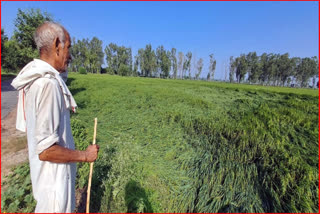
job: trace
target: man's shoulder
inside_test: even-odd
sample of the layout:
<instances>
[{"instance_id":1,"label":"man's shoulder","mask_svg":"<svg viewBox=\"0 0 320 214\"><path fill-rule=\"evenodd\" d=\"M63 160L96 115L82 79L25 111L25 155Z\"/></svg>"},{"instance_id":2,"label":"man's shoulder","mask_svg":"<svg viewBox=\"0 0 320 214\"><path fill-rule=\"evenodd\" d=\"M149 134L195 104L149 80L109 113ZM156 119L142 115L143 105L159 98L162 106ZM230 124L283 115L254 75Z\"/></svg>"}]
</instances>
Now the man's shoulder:
<instances>
[{"instance_id":1,"label":"man's shoulder","mask_svg":"<svg viewBox=\"0 0 320 214\"><path fill-rule=\"evenodd\" d=\"M58 91L60 90L60 86L57 80L53 77L49 75L45 75L47 76L41 77L35 80L32 84L30 88L30 90L35 92L36 93L41 93L41 91L45 90L54 91Z\"/></svg>"},{"instance_id":2,"label":"man's shoulder","mask_svg":"<svg viewBox=\"0 0 320 214\"><path fill-rule=\"evenodd\" d=\"M43 77L39 77L41 78L36 79L32 85L32 86L41 87L39 88L50 87L54 87L59 88L59 84L57 80L53 77L50 75L46 75Z\"/></svg>"}]
</instances>

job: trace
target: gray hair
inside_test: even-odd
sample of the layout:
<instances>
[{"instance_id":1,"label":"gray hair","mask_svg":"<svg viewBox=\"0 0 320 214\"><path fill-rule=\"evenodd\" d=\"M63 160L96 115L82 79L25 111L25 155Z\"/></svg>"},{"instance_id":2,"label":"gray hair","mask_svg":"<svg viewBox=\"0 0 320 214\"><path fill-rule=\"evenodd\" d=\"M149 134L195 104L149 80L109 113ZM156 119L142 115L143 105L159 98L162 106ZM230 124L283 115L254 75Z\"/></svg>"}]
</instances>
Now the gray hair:
<instances>
[{"instance_id":1,"label":"gray hair","mask_svg":"<svg viewBox=\"0 0 320 214\"><path fill-rule=\"evenodd\" d=\"M34 34L34 40L36 44L38 50L44 49L49 50L55 38L59 38L63 48L66 40L66 36L65 33L66 31L64 27L57 23L46 21L41 25L37 28Z\"/></svg>"}]
</instances>

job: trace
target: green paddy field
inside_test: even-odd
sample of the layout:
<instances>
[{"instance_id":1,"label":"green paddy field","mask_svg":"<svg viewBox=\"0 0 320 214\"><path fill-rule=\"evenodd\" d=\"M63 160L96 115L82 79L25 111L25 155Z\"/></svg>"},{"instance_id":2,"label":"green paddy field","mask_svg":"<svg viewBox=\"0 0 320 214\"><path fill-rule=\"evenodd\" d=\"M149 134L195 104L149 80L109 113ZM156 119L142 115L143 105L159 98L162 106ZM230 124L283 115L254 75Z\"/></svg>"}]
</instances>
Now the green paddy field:
<instances>
[{"instance_id":1,"label":"green paddy field","mask_svg":"<svg viewBox=\"0 0 320 214\"><path fill-rule=\"evenodd\" d=\"M318 131L318 90L286 88L212 82L113 76L109 75L83 75L70 73L68 83L69 87L79 107L77 113L72 115L72 126L75 140L78 148L83 149L92 142L94 118L98 117L97 142L100 146L99 158L94 165L94 172L91 193L91 212L247 212L318 212L319 203L318 196L318 168L319 158ZM25 185L21 198L15 195L15 191L9 189L2 197L2 211L9 211L10 206L15 206L18 212L32 211L34 203L30 197L30 182ZM79 189L86 187L89 171L89 164L79 164L77 183ZM24 165L16 169L12 176L15 185L22 185L25 177L19 182L19 173L28 171L28 166Z\"/></svg>"}]
</instances>

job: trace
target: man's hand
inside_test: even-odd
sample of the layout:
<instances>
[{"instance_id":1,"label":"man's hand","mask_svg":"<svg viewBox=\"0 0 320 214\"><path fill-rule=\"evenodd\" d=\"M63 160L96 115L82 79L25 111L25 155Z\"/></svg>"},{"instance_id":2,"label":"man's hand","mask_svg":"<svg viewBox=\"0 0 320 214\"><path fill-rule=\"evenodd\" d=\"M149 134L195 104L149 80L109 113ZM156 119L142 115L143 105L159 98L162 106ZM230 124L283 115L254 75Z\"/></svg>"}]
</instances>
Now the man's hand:
<instances>
[{"instance_id":1,"label":"man's hand","mask_svg":"<svg viewBox=\"0 0 320 214\"><path fill-rule=\"evenodd\" d=\"M89 145L85 151L85 162L92 162L96 160L98 156L99 146L95 144L96 145Z\"/></svg>"}]
</instances>

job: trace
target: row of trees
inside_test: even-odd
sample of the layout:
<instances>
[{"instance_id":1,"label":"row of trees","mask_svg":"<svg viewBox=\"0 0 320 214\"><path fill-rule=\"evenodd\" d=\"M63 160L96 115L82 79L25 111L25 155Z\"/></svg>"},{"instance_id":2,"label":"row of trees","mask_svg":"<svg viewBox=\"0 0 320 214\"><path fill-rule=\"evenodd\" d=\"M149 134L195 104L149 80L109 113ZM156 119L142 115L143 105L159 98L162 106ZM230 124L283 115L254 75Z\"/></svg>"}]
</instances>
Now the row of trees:
<instances>
[{"instance_id":1,"label":"row of trees","mask_svg":"<svg viewBox=\"0 0 320 214\"><path fill-rule=\"evenodd\" d=\"M266 85L283 86L289 86L292 84L302 87L308 87L309 85L310 79L312 79L312 84L314 88L318 77L318 73L319 65L317 57L305 58L294 57L290 58L288 53L284 54L277 54L269 53L271 54L264 53L260 56L257 55L256 52L251 52L246 55L242 53L238 58L230 57L229 76L230 82L234 82L235 79L239 83L245 81L250 83L254 83Z\"/></svg>"},{"instance_id":2,"label":"row of trees","mask_svg":"<svg viewBox=\"0 0 320 214\"><path fill-rule=\"evenodd\" d=\"M185 56L182 52L178 52L178 58L176 49L166 50L162 44L154 50L150 44L146 45L146 47L139 49L137 55L133 57L132 54L132 49L129 47L121 46L111 43L104 48L104 54L102 50L102 41L94 37L92 40L86 39L76 41L73 38L73 45L70 51L73 60L69 70L74 71L78 71L80 67L84 67L87 71L92 73L105 72L111 74L115 74L123 76L137 76L170 78L191 79L199 79L204 65L203 66L204 60L201 57L198 61L194 60L194 64L192 69L192 53L188 52ZM216 61L212 53L210 56L210 65L208 79L213 78L216 65ZM102 66L104 55L105 57L107 66L105 69L101 69L101 64Z\"/></svg>"},{"instance_id":3,"label":"row of trees","mask_svg":"<svg viewBox=\"0 0 320 214\"><path fill-rule=\"evenodd\" d=\"M199 79L203 68L203 60L201 57L194 65L194 72L192 72L192 53L188 51L185 56L182 51L177 54L177 51L174 47L170 50L166 50L162 44L153 51L151 44L149 44L144 48L139 49L136 57L135 55L134 71L136 71L143 76L151 77L153 76L166 78L171 77L171 78L190 79Z\"/></svg>"},{"instance_id":4,"label":"row of trees","mask_svg":"<svg viewBox=\"0 0 320 214\"><path fill-rule=\"evenodd\" d=\"M140 71L142 76L156 76L166 78L170 77L176 79L199 79L204 65L204 61L201 57L198 61L194 57L193 69L192 66L192 53L188 51L185 56L182 51L177 54L177 50L173 47L170 51L165 49L162 45L158 47L154 52L150 43L144 48L138 50L138 54L135 58L135 65L134 70L137 71L139 65ZM209 72L207 78L209 81L211 76L213 80L216 65L216 61L214 58L213 54L210 54L210 61Z\"/></svg>"},{"instance_id":5,"label":"row of trees","mask_svg":"<svg viewBox=\"0 0 320 214\"><path fill-rule=\"evenodd\" d=\"M166 50L162 44L155 49L149 44L138 50L137 54L133 57L131 48L111 43L103 49L102 41L95 37L91 39L84 39L80 40L72 39L72 45L70 52L73 60L69 68L70 71L77 72L82 68L91 73L104 73L115 74L125 76L137 76L188 79L200 79L204 66L204 61L201 57L197 60L195 54L179 52L174 48ZM282 55L278 54L270 54L264 53L259 57L256 52L251 52L247 54L242 54L238 57L230 57L229 69L228 70L230 82L247 82L257 84L284 86L290 86L293 82L296 86L307 87L312 78L313 87L317 81L318 73L318 57L304 58L295 57L290 58L288 53ZM34 30L45 21L54 21L51 15L34 9L23 11L19 9L14 23L15 25L13 36L9 39L4 30L5 29L1 29L1 67L2 71L17 72L26 64L34 58L40 57L33 39ZM216 60L213 54L209 54L209 67L206 80L213 80L215 75L216 65ZM105 60L107 67L102 69Z\"/></svg>"}]
</instances>

